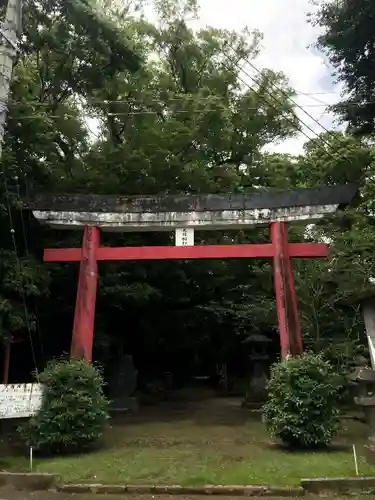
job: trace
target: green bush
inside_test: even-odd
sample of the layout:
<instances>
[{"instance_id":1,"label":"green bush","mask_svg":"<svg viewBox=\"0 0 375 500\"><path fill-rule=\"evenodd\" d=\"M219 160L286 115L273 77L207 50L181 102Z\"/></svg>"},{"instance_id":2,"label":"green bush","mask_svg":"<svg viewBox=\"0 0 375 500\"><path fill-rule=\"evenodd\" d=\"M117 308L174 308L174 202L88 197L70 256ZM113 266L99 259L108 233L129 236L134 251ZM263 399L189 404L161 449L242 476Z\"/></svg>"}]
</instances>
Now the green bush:
<instances>
[{"instance_id":1,"label":"green bush","mask_svg":"<svg viewBox=\"0 0 375 500\"><path fill-rule=\"evenodd\" d=\"M356 359L360 356L368 357L369 353L365 346L355 341L348 340L344 342L334 342L322 348L320 352L325 360L329 362L334 369L343 376L347 378L354 368L356 363Z\"/></svg>"},{"instance_id":2,"label":"green bush","mask_svg":"<svg viewBox=\"0 0 375 500\"><path fill-rule=\"evenodd\" d=\"M103 380L100 370L92 365L80 360L51 361L40 376L40 383L44 384L45 391L41 409L38 414L31 418L26 427L21 429L21 433L28 445L43 454L50 454L75 453L88 450L94 447L102 436L105 425L108 418L108 402L103 391Z\"/></svg>"},{"instance_id":3,"label":"green bush","mask_svg":"<svg viewBox=\"0 0 375 500\"><path fill-rule=\"evenodd\" d=\"M337 401L342 388L342 378L336 374L331 365L325 360L321 354L304 353L303 355L276 363L271 369L271 374L268 386L268 399L263 408L263 417L268 431L275 437L281 439L284 444L291 447L308 448L326 445L330 443L333 437L340 427L339 412Z\"/></svg>"},{"instance_id":4,"label":"green bush","mask_svg":"<svg viewBox=\"0 0 375 500\"><path fill-rule=\"evenodd\" d=\"M337 374L341 377L342 389L339 395L339 403L343 406L355 406L353 399L353 394L350 385L349 375L353 372L356 365L356 361L359 356L363 356L368 357L368 349L364 346L353 341L347 340L349 341L338 343L333 343L321 350L321 353L324 359L329 362Z\"/></svg>"}]
</instances>

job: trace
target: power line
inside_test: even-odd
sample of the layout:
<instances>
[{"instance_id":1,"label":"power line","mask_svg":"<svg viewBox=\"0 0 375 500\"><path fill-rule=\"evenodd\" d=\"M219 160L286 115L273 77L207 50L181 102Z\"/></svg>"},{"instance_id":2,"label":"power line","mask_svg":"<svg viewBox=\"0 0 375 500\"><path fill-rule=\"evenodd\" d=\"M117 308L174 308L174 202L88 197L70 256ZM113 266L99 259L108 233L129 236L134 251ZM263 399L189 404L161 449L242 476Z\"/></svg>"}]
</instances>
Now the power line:
<instances>
[{"instance_id":1,"label":"power line","mask_svg":"<svg viewBox=\"0 0 375 500\"><path fill-rule=\"evenodd\" d=\"M304 109L306 106L303 107L298 104L285 90L273 83L272 82L272 86L282 93L282 94L288 98L290 102L294 104L297 108L301 110L312 120L321 127L327 132L329 132L329 130L325 127L312 115ZM258 68L250 61L246 57L245 60L258 74L263 75L263 72Z\"/></svg>"},{"instance_id":2,"label":"power line","mask_svg":"<svg viewBox=\"0 0 375 500\"><path fill-rule=\"evenodd\" d=\"M8 108L8 103L13 66L13 62L17 52L17 37L21 34L22 12L22 0L8 0L5 16L5 20L1 27L0 34L2 38L2 44L0 50L0 66L2 70L0 73L0 160L2 156L2 152ZM15 236L7 178L3 164L1 161L1 170L5 191L6 203L10 226L10 230L14 251L20 293L23 305L26 326L29 336L31 351L37 378L38 378L38 371L31 331L30 317L27 306L23 279L22 266L19 258Z\"/></svg>"},{"instance_id":3,"label":"power line","mask_svg":"<svg viewBox=\"0 0 375 500\"><path fill-rule=\"evenodd\" d=\"M71 99L72 103L77 104L75 105L89 106L101 104L140 104L144 105L151 104L160 104L165 105L177 102L212 102L216 100L220 103L224 96L211 94L213 95L204 96L197 94L189 94L179 97L169 97L164 100L160 98L145 99L143 102L135 98L120 98L115 100L101 99ZM7 102L12 105L23 104L38 107L49 107L54 104L50 102L43 102L36 100L16 100L14 99ZM334 103L327 103L320 100L314 99L317 100L318 104L307 104L303 107L312 107L331 106L336 104ZM299 95L306 96L308 95L296 93ZM359 101L358 104L362 104Z\"/></svg>"},{"instance_id":4,"label":"power line","mask_svg":"<svg viewBox=\"0 0 375 500\"><path fill-rule=\"evenodd\" d=\"M189 98L185 100L181 99L175 100L167 101L155 100L146 102L138 101L124 101L120 100L116 101L103 101L89 102L83 106L88 107L98 105L121 104L145 106L155 104L163 106L167 106L171 104L177 103L183 103L190 100ZM327 108L336 104L323 103L318 104L297 104L297 106L301 106L303 108L320 108L324 107ZM209 99L196 97L198 98L191 99L191 104L192 103L212 102L214 99ZM52 105L44 106L42 102L41 105L34 104L28 101L16 103L19 104L31 105L31 107L47 107ZM221 97L217 96L218 104L222 104ZM252 110L259 109L255 107L250 107L246 109ZM363 103L352 103L359 106Z\"/></svg>"},{"instance_id":5,"label":"power line","mask_svg":"<svg viewBox=\"0 0 375 500\"><path fill-rule=\"evenodd\" d=\"M250 85L242 79L243 78L238 77L242 83L244 83L250 90L254 92L260 97L264 99L267 103L275 108L275 104L270 104L259 91L256 90ZM242 67L237 64L238 69L242 72L255 83L258 85L259 83L256 78L251 75L245 71ZM270 89L265 89L269 97L274 100L277 104L282 105L284 104L283 101L271 94ZM297 131L301 133L306 137L307 137L309 141L312 140L302 129L297 126L293 120L288 120L294 127ZM310 126L306 124L303 120L299 119L299 121L302 125L316 136L317 136L316 132ZM284 91L287 97L289 98L289 94Z\"/></svg>"},{"instance_id":6,"label":"power line","mask_svg":"<svg viewBox=\"0 0 375 500\"><path fill-rule=\"evenodd\" d=\"M64 113L61 115L31 115L12 117L10 118L14 121L40 119L65 119L78 118L75 114ZM205 113L206 112L213 112L220 111L216 108L212 109L207 109L193 110L164 110L164 117L177 115L180 114L196 115ZM128 116L148 116L146 115L154 116L154 115L158 116L163 115L163 111L148 111L144 111L125 113L106 113L105 116L113 117ZM241 111L259 111L259 108L246 108ZM90 118L95 119L100 117L94 116L86 116L84 115L79 118ZM323 112L320 116L331 116L330 113Z\"/></svg>"},{"instance_id":7,"label":"power line","mask_svg":"<svg viewBox=\"0 0 375 500\"><path fill-rule=\"evenodd\" d=\"M273 83L272 86L284 95L291 102L299 109L300 109L322 128L326 132L332 136L333 136L333 132L329 130L325 127L314 117L303 109L285 90ZM330 149L328 150L324 149L323 151L330 156L333 160L337 161L337 159L331 152L333 146L326 139L322 137L313 129L303 121L300 118L300 121L303 125L305 127L312 132L318 140ZM253 81L258 84L257 80L253 76L246 72L243 68L238 65L238 68L249 78ZM269 96L273 98L278 104L283 104L280 100L271 94L269 90L268 91ZM249 61L244 58L257 72L263 75L263 72L257 68ZM241 79L249 89L254 90L249 84ZM296 131L302 132L305 137L309 137L307 135L296 127ZM349 164L350 159L343 155L343 157ZM310 137L309 140L313 140ZM354 151L350 149L348 151ZM232 46L231 48L234 50Z\"/></svg>"},{"instance_id":8,"label":"power line","mask_svg":"<svg viewBox=\"0 0 375 500\"><path fill-rule=\"evenodd\" d=\"M251 90L257 95L263 99L267 104L273 107L275 107L275 105L271 103L259 92L258 92L253 88L244 80L239 76L237 76L238 79ZM284 115L284 119L290 123L297 131L303 135L310 141L313 140L300 128L298 128L298 126L291 118L286 115ZM282 102L280 101L276 101L280 104ZM309 126L305 125L307 128L311 128ZM273 97L270 93L269 96L273 98ZM298 121L303 123L301 120Z\"/></svg>"},{"instance_id":9,"label":"power line","mask_svg":"<svg viewBox=\"0 0 375 500\"><path fill-rule=\"evenodd\" d=\"M18 176L15 176L14 179L16 182L17 196L17 200L19 204L20 210L20 214L21 224L24 242L27 257L30 257L30 254L28 246L28 241L26 231L26 226L24 218L21 200L20 192L20 188L18 180ZM37 303L34 296L35 320L36 324L36 328L38 335L39 341L43 362L45 364L45 357L40 325L39 320L39 311ZM27 180L25 177L25 181L27 185ZM31 213L29 213L29 217L31 218Z\"/></svg>"},{"instance_id":10,"label":"power line","mask_svg":"<svg viewBox=\"0 0 375 500\"><path fill-rule=\"evenodd\" d=\"M30 317L28 311L25 292L24 287L22 268L21 262L18 253L17 245L15 237L15 232L12 215L10 198L7 179L4 169L2 167L2 172L3 182L5 190L7 209L10 225L10 230L11 236L15 257L16 262L18 279L19 283L19 289L21 296L25 318L26 327L28 332L32 357L36 374L38 380L38 372L36 356L32 338Z\"/></svg>"},{"instance_id":11,"label":"power line","mask_svg":"<svg viewBox=\"0 0 375 500\"><path fill-rule=\"evenodd\" d=\"M221 110L218 107L214 108L186 109L173 109L166 107L159 110L143 110L120 112L110 112L106 113L106 116L121 116L144 115L159 115L163 113L174 115L177 114L195 114L212 111L212 112ZM55 114L51 115L47 113L46 114L20 115L10 115L11 119L16 121L25 119L74 118L78 119L87 114L84 109L81 115L62 111L60 114ZM294 104L296 108L304 112L313 121L327 132L332 134L332 132L322 125L317 118L305 111L308 108L326 108L319 116L332 116L331 112L325 111L332 105L326 103L310 105L301 105L296 102L290 97L288 97ZM249 106L242 109L246 111L259 111L259 107ZM237 78L250 88L248 84L239 77ZM137 104L142 105L147 105L147 103L143 103L138 100ZM160 101L158 104L165 106L169 105ZM351 104L360 106L364 104L361 103L351 103ZM249 77L248 73L243 70L244 74ZM116 101L117 103L121 103L123 101ZM255 92L255 89L251 88L251 90ZM102 104L108 104L106 102Z\"/></svg>"},{"instance_id":12,"label":"power line","mask_svg":"<svg viewBox=\"0 0 375 500\"><path fill-rule=\"evenodd\" d=\"M306 137L309 141L314 140L324 153L328 155L331 159L335 161L340 160L332 153L336 153L336 150L333 149L333 145L320 135L303 121L299 119L300 122L314 134L315 138L313 139L308 136L304 131L293 124L296 130ZM284 93L289 100L295 104L299 108L307 114L309 114L301 108L283 89L279 88L274 84L273 86L279 89L278 90ZM334 133L322 125L319 121L312 117L315 122L326 132L331 136L334 137ZM240 71L241 71L256 83L258 84L257 80L246 72L241 66L237 65ZM351 166L351 159L346 156L346 154L342 154L342 158ZM277 103L281 104L282 102L273 96L268 89L268 95L274 99ZM246 82L243 79L239 78L250 90L254 91L254 89ZM357 152L353 149L348 147L348 152L355 153ZM329 148L327 149L323 148L322 145L323 144ZM372 182L370 178L367 182ZM292 123L294 123L290 120L287 120ZM261 74L263 74L259 69Z\"/></svg>"}]
</instances>

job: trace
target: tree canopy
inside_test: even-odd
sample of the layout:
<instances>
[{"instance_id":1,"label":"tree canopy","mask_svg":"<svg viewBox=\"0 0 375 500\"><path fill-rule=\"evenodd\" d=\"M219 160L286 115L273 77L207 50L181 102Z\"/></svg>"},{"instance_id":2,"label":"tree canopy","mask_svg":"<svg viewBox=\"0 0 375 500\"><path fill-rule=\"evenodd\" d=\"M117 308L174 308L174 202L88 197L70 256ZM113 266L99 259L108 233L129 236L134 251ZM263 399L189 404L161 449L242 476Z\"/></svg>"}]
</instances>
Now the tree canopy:
<instances>
[{"instance_id":1,"label":"tree canopy","mask_svg":"<svg viewBox=\"0 0 375 500\"><path fill-rule=\"evenodd\" d=\"M145 16L146 1L119 5L115 0L54 2L29 0L25 4L23 41L14 71L4 152L1 160L0 207L1 253L0 312L1 336L6 340L13 336L32 340L38 364L43 364L47 358L69 349L77 281L76 265L41 264L42 247L80 246L80 233L60 232L39 226L20 206L22 196L35 192L92 192L105 194L206 193L248 192L261 189L283 189L356 181L362 184L361 197L356 206L335 219L314 226L307 232L299 226L290 228L291 240L331 241L332 255L327 261L295 263L296 281L304 337L307 342L356 339L362 331L360 301L374 293L372 262L374 235L371 213L375 191L372 181L373 147L361 139L339 132L327 132L306 143L303 154L296 156L270 152L270 146L296 135L300 129L293 98L295 94L284 74L268 69L263 70L250 85L242 76L241 61L253 59L260 51L261 33L245 29L239 32L209 27L196 31L187 22L197 11L195 1L155 1L158 16L154 24ZM261 332L278 342L271 267L269 261L255 260L226 261L101 263L94 354L102 363L110 360L113 347L123 345L142 362L141 355L163 368L195 363L197 356L208 356L213 363L233 358L233 352L242 352L246 363L246 350L241 348L251 333ZM246 231L197 233L198 242L267 242L267 230L255 229ZM139 245L168 244L173 236L167 233L103 235L111 245Z\"/></svg>"},{"instance_id":2,"label":"tree canopy","mask_svg":"<svg viewBox=\"0 0 375 500\"><path fill-rule=\"evenodd\" d=\"M374 25L375 21L374 16L375 2L371 0L330 0L322 3L317 12L312 18L314 23L318 24L323 30L317 41L317 46L326 53L333 67L338 81L343 84L345 96L335 109L341 118L348 123L351 132L359 134L370 134L374 132L375 118L375 89L374 66L375 46Z\"/></svg>"}]
</instances>

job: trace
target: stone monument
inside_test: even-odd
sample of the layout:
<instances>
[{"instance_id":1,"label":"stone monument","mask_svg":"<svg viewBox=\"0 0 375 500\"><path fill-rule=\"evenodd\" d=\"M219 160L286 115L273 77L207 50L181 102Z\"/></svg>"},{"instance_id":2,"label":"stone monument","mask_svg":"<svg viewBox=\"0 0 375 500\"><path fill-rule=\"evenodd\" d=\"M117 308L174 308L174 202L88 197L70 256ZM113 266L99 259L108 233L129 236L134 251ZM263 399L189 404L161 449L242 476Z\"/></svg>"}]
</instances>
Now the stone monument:
<instances>
[{"instance_id":1,"label":"stone monument","mask_svg":"<svg viewBox=\"0 0 375 500\"><path fill-rule=\"evenodd\" d=\"M138 404L137 400L133 395L136 389L137 385L138 372L134 365L132 355L120 353L114 363L112 374L109 381L109 397L111 401L111 405L112 411L138 411Z\"/></svg>"},{"instance_id":2,"label":"stone monument","mask_svg":"<svg viewBox=\"0 0 375 500\"><path fill-rule=\"evenodd\" d=\"M367 366L357 366L350 378L356 385L356 391L357 395L353 398L356 404L363 409L366 422L369 428L369 433L368 444L366 447L366 454L368 462L375 465L375 371Z\"/></svg>"},{"instance_id":3,"label":"stone monument","mask_svg":"<svg viewBox=\"0 0 375 500\"><path fill-rule=\"evenodd\" d=\"M248 337L247 342L251 347L251 352L249 356L251 363L252 372L250 381L246 395L244 406L251 406L258 403L263 403L267 396L267 391L266 389L268 377L267 373L269 357L267 353L267 346L271 341L269 338L261 334L253 334Z\"/></svg>"}]
</instances>

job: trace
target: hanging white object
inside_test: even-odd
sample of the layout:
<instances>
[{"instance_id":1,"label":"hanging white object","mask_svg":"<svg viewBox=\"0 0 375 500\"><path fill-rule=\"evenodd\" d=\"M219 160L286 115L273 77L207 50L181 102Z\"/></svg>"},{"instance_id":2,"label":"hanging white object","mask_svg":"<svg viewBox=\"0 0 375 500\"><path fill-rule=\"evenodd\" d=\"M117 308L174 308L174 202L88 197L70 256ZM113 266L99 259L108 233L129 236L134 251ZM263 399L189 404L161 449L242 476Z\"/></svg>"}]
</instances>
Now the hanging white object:
<instances>
[{"instance_id":1,"label":"hanging white object","mask_svg":"<svg viewBox=\"0 0 375 500\"><path fill-rule=\"evenodd\" d=\"M43 385L36 383L28 383L24 384L7 384L9 385L0 384L0 419L22 418L26 418L36 414L42 405L43 393Z\"/></svg>"},{"instance_id":2,"label":"hanging white object","mask_svg":"<svg viewBox=\"0 0 375 500\"><path fill-rule=\"evenodd\" d=\"M192 228L177 228L175 231L175 245L178 246L194 246L194 229Z\"/></svg>"},{"instance_id":3,"label":"hanging white object","mask_svg":"<svg viewBox=\"0 0 375 500\"><path fill-rule=\"evenodd\" d=\"M369 336L367 336L369 349L370 356L372 367L372 369L375 369L375 348L373 340L374 339Z\"/></svg>"},{"instance_id":4,"label":"hanging white object","mask_svg":"<svg viewBox=\"0 0 375 500\"><path fill-rule=\"evenodd\" d=\"M369 352L371 361L371 366L375 371L375 303L372 299L372 301L367 301L363 306L363 314L368 343Z\"/></svg>"}]
</instances>

